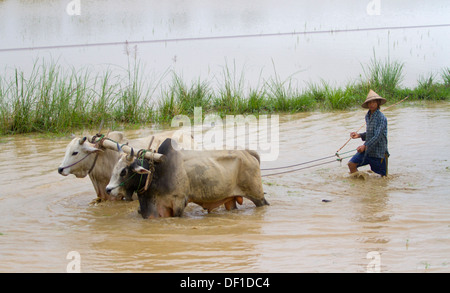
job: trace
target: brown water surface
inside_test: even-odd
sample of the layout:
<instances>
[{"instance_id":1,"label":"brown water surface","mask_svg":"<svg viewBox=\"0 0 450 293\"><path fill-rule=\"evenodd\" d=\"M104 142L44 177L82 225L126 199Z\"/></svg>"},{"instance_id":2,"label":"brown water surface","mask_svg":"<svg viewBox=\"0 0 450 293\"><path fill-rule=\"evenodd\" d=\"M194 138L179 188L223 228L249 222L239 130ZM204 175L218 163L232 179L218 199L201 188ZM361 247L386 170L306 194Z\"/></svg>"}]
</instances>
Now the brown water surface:
<instances>
[{"instance_id":1,"label":"brown water surface","mask_svg":"<svg viewBox=\"0 0 450 293\"><path fill-rule=\"evenodd\" d=\"M4 137L0 139L0 272L65 272L70 260L65 259L70 251L80 252L81 272L365 272L372 262L369 254L375 251L380 257L380 272L450 272L450 153L450 102L396 108L385 112L389 123L389 147L391 155L388 178L384 179L367 172L368 167L361 168L367 179L356 179L349 176L345 161L341 164L336 162L297 172L262 178L269 206L257 209L248 199L237 211L226 211L223 207L209 214L193 203L188 206L182 218L143 220L137 212L138 202L108 202L97 205L89 205L96 195L88 178L78 179L73 176L63 177L56 172L70 138L51 139L26 136ZM282 166L332 155L347 139L349 132L356 130L364 121L364 110L327 113L306 113L280 116L280 153L278 161L262 163L262 168ZM130 139L152 132L145 130L125 132ZM353 139L343 151L355 149L361 142Z\"/></svg>"}]
</instances>

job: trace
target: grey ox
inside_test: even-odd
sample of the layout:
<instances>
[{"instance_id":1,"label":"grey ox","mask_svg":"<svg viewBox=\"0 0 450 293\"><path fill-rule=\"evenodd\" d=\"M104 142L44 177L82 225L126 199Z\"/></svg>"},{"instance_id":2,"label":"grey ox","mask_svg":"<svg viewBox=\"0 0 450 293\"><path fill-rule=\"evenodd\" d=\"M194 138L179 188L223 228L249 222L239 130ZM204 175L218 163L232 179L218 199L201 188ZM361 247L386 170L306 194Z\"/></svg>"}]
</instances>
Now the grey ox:
<instances>
[{"instance_id":1,"label":"grey ox","mask_svg":"<svg viewBox=\"0 0 450 293\"><path fill-rule=\"evenodd\" d=\"M117 151L106 149L99 149L85 137L81 138L75 138L68 144L63 161L58 169L58 173L64 176L72 174L79 178L83 178L88 175L93 185L97 195L96 201L109 200L115 200L122 199L125 194L119 194L116 196L112 196L107 193L106 189L111 177L112 171L120 156ZM191 136L183 133L181 135L174 133L177 131L165 131L131 141L134 147L144 149L148 148L150 142L153 137L153 142L151 146L151 150L157 150L160 144L168 137L175 137L180 142L180 146L188 149L192 147L193 141ZM123 132L111 132L107 137L121 144L124 144ZM132 200L131 196L126 199Z\"/></svg>"},{"instance_id":2,"label":"grey ox","mask_svg":"<svg viewBox=\"0 0 450 293\"><path fill-rule=\"evenodd\" d=\"M139 212L144 219L161 217L180 216L189 202L195 203L210 211L223 204L228 209L236 209L236 201L242 205L243 197L250 199L257 206L269 205L264 196L261 177L259 156L255 151L243 150L196 151L188 150L177 150L176 142L167 138L158 149L158 153L165 155L161 163L151 162L123 154L115 166L109 183L105 191L112 196L119 196L120 194L137 192L140 208ZM149 175L149 186L145 187Z\"/></svg>"}]
</instances>

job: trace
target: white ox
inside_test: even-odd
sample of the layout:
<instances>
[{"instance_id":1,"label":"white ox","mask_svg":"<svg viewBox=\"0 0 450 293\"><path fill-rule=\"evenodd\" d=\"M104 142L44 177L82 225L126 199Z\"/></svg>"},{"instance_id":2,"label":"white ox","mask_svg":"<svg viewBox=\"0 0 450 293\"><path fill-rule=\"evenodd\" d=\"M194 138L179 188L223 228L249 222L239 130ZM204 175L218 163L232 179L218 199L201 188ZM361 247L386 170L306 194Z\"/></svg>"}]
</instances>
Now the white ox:
<instances>
[{"instance_id":1,"label":"white ox","mask_svg":"<svg viewBox=\"0 0 450 293\"><path fill-rule=\"evenodd\" d=\"M122 199L124 195L112 196L106 193L106 187L109 183L114 166L120 157L117 151L106 149L99 149L92 143L88 141L86 137L82 138L74 138L67 146L64 159L58 169L58 173L64 176L72 174L79 178L83 178L88 175L93 185L97 195L96 201L109 200L115 200ZM160 144L167 138L173 138L179 142L181 148L185 149L189 149L193 148L193 142L192 137L188 134L182 133L181 135L175 131L165 131L160 133L154 134L147 137L134 140L128 143L137 149L147 149L152 139L153 141L150 149L153 151L157 150ZM124 144L123 132L111 132L107 137L121 144Z\"/></svg>"}]
</instances>

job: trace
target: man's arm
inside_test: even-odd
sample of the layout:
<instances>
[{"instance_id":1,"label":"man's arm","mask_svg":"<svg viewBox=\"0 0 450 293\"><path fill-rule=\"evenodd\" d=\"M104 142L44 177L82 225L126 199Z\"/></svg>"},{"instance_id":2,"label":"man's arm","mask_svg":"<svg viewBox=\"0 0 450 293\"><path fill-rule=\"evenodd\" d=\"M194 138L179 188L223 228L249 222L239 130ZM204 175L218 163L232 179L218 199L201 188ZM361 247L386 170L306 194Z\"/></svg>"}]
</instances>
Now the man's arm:
<instances>
[{"instance_id":1,"label":"man's arm","mask_svg":"<svg viewBox=\"0 0 450 293\"><path fill-rule=\"evenodd\" d=\"M366 138L366 132L362 133L351 132L350 135L351 138L354 139L361 138L364 142Z\"/></svg>"}]
</instances>

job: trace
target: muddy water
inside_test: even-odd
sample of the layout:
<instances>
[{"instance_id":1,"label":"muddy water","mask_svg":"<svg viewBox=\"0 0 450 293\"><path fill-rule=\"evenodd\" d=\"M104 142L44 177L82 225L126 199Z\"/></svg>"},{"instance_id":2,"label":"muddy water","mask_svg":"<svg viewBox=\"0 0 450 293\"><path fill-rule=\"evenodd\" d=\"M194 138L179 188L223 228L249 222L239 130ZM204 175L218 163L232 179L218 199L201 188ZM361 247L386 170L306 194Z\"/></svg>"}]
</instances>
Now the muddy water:
<instances>
[{"instance_id":1,"label":"muddy water","mask_svg":"<svg viewBox=\"0 0 450 293\"><path fill-rule=\"evenodd\" d=\"M397 108L385 112L389 122L389 146L391 154L388 179L384 179L367 172L368 167L361 168L367 179L356 179L348 176L346 164L332 163L297 172L263 178L268 207L256 208L246 199L239 210L230 212L220 208L209 215L193 203L189 205L182 218L143 220L137 213L138 202L112 202L89 205L95 194L89 178L61 177L56 170L61 161L70 138L2 137L0 143L0 215L0 272L65 272L71 259L65 259L70 251L79 252L81 272L364 272L378 261L381 272L450 272L450 205L449 200L450 180L450 102ZM281 166L331 155L346 141L349 132L358 128L363 123L364 111L286 115L280 117L280 156L276 162L263 162L262 168ZM126 131L128 137L133 138L148 134L152 130ZM343 151L354 149L361 142L353 139Z\"/></svg>"}]
</instances>

